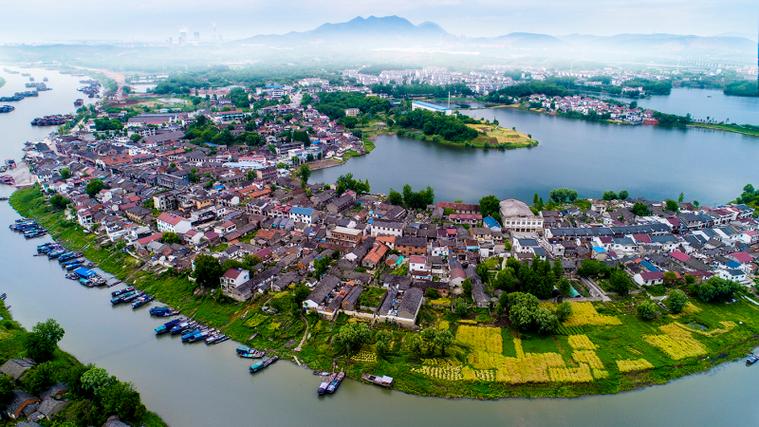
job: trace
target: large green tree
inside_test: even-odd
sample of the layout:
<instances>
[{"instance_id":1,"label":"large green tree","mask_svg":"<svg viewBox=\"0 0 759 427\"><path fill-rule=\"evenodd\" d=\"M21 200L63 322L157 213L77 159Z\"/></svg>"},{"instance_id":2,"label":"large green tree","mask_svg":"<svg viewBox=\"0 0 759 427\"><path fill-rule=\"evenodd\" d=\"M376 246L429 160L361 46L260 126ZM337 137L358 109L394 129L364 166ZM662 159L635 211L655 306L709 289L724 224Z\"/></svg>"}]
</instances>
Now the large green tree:
<instances>
[{"instance_id":1,"label":"large green tree","mask_svg":"<svg viewBox=\"0 0 759 427\"><path fill-rule=\"evenodd\" d=\"M54 353L57 348L57 345L64 335L65 331L54 319L48 319L47 321L36 324L30 333L25 336L25 348L27 355L37 362L43 362L52 359Z\"/></svg>"},{"instance_id":2,"label":"large green tree","mask_svg":"<svg viewBox=\"0 0 759 427\"><path fill-rule=\"evenodd\" d=\"M201 254L196 257L194 261L194 274L197 284L204 288L215 288L219 286L220 282L220 278L224 272L220 263L219 260L209 255Z\"/></svg>"}]
</instances>

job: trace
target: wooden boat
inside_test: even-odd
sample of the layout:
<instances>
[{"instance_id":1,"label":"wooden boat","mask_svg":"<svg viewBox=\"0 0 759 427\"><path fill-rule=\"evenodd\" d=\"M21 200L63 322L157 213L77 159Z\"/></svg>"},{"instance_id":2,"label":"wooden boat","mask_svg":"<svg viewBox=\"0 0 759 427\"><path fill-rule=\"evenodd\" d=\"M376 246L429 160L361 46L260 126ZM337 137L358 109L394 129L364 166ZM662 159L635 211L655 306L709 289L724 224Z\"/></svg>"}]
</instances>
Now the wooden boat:
<instances>
[{"instance_id":1,"label":"wooden boat","mask_svg":"<svg viewBox=\"0 0 759 427\"><path fill-rule=\"evenodd\" d=\"M337 373L335 377L330 382L327 388L327 393L330 394L334 394L337 390L341 384L345 377L345 373L341 371L341 372Z\"/></svg>"},{"instance_id":2,"label":"wooden boat","mask_svg":"<svg viewBox=\"0 0 759 427\"><path fill-rule=\"evenodd\" d=\"M317 395L322 396L328 393L328 389L333 380L335 379L337 375L336 373L331 373L333 374L328 375L319 385L317 389Z\"/></svg>"},{"instance_id":3,"label":"wooden boat","mask_svg":"<svg viewBox=\"0 0 759 427\"><path fill-rule=\"evenodd\" d=\"M366 382L367 382L383 387L390 388L394 381L392 377L386 376L378 376L371 374L362 374L361 379Z\"/></svg>"},{"instance_id":4,"label":"wooden boat","mask_svg":"<svg viewBox=\"0 0 759 427\"><path fill-rule=\"evenodd\" d=\"M238 346L236 350L237 355L242 358L252 359L256 359L261 358L265 356L265 352L260 350L256 350L256 349L245 346Z\"/></svg>"},{"instance_id":5,"label":"wooden boat","mask_svg":"<svg viewBox=\"0 0 759 427\"><path fill-rule=\"evenodd\" d=\"M753 365L754 364L759 361L759 355L755 354L751 354L747 357L746 361L746 365L749 366Z\"/></svg>"}]
</instances>

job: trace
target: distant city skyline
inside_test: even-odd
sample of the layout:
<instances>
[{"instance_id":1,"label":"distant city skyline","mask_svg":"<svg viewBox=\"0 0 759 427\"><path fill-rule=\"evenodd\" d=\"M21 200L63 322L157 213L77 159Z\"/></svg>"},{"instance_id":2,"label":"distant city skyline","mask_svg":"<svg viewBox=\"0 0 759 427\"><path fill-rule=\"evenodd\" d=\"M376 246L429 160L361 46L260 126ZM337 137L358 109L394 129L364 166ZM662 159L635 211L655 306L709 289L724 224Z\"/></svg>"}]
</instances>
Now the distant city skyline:
<instances>
[{"instance_id":1,"label":"distant city skyline","mask_svg":"<svg viewBox=\"0 0 759 427\"><path fill-rule=\"evenodd\" d=\"M185 30L189 39L194 40L196 32L200 41L209 41L215 37L230 40L256 35L310 30L326 22L342 22L357 16L377 16L398 15L417 23L433 21L452 34L470 36L493 36L514 32L531 32L561 35L576 33L602 35L625 33L665 33L707 35L737 35L756 39L758 11L755 0L708 1L704 0L582 0L573 1L549 0L538 3L509 0L339 0L332 1L300 0L265 1L225 0L214 2L195 0L133 0L127 3L92 0L28 0L21 2L3 2L4 25L0 29L0 43L30 43L92 40L157 42L179 37L180 31Z\"/></svg>"}]
</instances>

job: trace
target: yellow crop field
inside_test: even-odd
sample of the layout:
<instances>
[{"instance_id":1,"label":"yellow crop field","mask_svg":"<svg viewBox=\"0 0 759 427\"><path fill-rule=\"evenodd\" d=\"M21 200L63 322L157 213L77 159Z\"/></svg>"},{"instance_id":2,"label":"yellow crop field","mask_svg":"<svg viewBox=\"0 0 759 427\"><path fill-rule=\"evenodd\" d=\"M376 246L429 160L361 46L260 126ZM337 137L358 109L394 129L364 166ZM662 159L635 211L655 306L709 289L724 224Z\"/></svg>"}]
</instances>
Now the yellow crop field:
<instances>
[{"instance_id":1,"label":"yellow crop field","mask_svg":"<svg viewBox=\"0 0 759 427\"><path fill-rule=\"evenodd\" d=\"M520 338L514 338L513 341L515 348L515 353L517 358L524 358L525 356L524 349L523 351L522 343Z\"/></svg>"},{"instance_id":2,"label":"yellow crop field","mask_svg":"<svg viewBox=\"0 0 759 427\"><path fill-rule=\"evenodd\" d=\"M647 370L653 368L653 366L650 362L645 359L641 359L625 360L617 360L616 363L619 371L623 373L639 371Z\"/></svg>"},{"instance_id":3,"label":"yellow crop field","mask_svg":"<svg viewBox=\"0 0 759 427\"><path fill-rule=\"evenodd\" d=\"M448 321L446 320L442 320L438 323L437 328L437 329L441 330L445 330L449 329L450 325Z\"/></svg>"},{"instance_id":4,"label":"yellow crop field","mask_svg":"<svg viewBox=\"0 0 759 427\"><path fill-rule=\"evenodd\" d=\"M464 379L461 366L435 366L423 365L420 367L411 369L412 372L419 373L432 378L448 381L460 381Z\"/></svg>"},{"instance_id":5,"label":"yellow crop field","mask_svg":"<svg viewBox=\"0 0 759 427\"><path fill-rule=\"evenodd\" d=\"M368 349L362 348L361 350L351 357L352 360L360 362L369 363L373 363L377 362L377 358L376 353Z\"/></svg>"},{"instance_id":6,"label":"yellow crop field","mask_svg":"<svg viewBox=\"0 0 759 427\"><path fill-rule=\"evenodd\" d=\"M469 346L475 351L484 351L494 353L501 354L502 350L502 342L501 329L497 327L483 327L464 325L459 325L456 335L456 339L461 343Z\"/></svg>"},{"instance_id":7,"label":"yellow crop field","mask_svg":"<svg viewBox=\"0 0 759 427\"><path fill-rule=\"evenodd\" d=\"M602 361L598 357L594 351L590 350L577 350L572 353L572 358L577 362L586 364L595 369L603 369L604 367Z\"/></svg>"},{"instance_id":8,"label":"yellow crop field","mask_svg":"<svg viewBox=\"0 0 759 427\"><path fill-rule=\"evenodd\" d=\"M593 376L590 369L587 365L583 364L578 367L555 367L549 368L549 376L551 381L556 382L589 382L593 381Z\"/></svg>"},{"instance_id":9,"label":"yellow crop field","mask_svg":"<svg viewBox=\"0 0 759 427\"><path fill-rule=\"evenodd\" d=\"M728 332L737 326L734 322L730 321L721 321L722 328L718 328L707 331L702 330L697 328L690 327L686 325L676 322L675 323L677 326L689 332L695 333L700 335L709 337L722 334Z\"/></svg>"},{"instance_id":10,"label":"yellow crop field","mask_svg":"<svg viewBox=\"0 0 759 427\"><path fill-rule=\"evenodd\" d=\"M592 372L594 379L603 379L608 377L609 376L608 371L607 371L603 369L592 369Z\"/></svg>"},{"instance_id":11,"label":"yellow crop field","mask_svg":"<svg viewBox=\"0 0 759 427\"><path fill-rule=\"evenodd\" d=\"M612 325L620 325L621 321L617 317L602 315L598 313L592 303L588 302L570 302L572 309L572 313L569 317L563 324L568 327L591 325L595 326Z\"/></svg>"},{"instance_id":12,"label":"yellow crop field","mask_svg":"<svg viewBox=\"0 0 759 427\"><path fill-rule=\"evenodd\" d=\"M658 328L665 334L661 335L647 335L643 337L645 341L662 351L674 360L678 360L705 355L707 352L703 344L696 340L691 333L673 322Z\"/></svg>"},{"instance_id":13,"label":"yellow crop field","mask_svg":"<svg viewBox=\"0 0 759 427\"><path fill-rule=\"evenodd\" d=\"M571 347L576 350L594 350L597 348L586 335L569 335L568 338L568 342Z\"/></svg>"}]
</instances>

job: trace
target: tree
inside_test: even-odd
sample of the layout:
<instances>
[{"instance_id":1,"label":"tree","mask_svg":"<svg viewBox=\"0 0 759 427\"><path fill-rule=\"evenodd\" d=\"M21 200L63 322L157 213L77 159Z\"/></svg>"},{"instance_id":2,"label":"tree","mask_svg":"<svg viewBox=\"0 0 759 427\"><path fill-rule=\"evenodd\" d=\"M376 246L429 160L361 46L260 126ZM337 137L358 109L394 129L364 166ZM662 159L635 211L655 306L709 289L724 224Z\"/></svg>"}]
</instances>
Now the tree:
<instances>
[{"instance_id":1,"label":"tree","mask_svg":"<svg viewBox=\"0 0 759 427\"><path fill-rule=\"evenodd\" d=\"M677 275L676 273L671 271L668 271L663 273L663 282L666 287L672 287L678 284L679 280Z\"/></svg>"},{"instance_id":2,"label":"tree","mask_svg":"<svg viewBox=\"0 0 759 427\"><path fill-rule=\"evenodd\" d=\"M618 194L613 191L606 191L605 193L604 191L602 198L606 201L610 201L618 199Z\"/></svg>"},{"instance_id":3,"label":"tree","mask_svg":"<svg viewBox=\"0 0 759 427\"><path fill-rule=\"evenodd\" d=\"M301 185L303 187L305 187L311 175L311 170L308 165L304 164L299 167L297 174L300 179Z\"/></svg>"},{"instance_id":4,"label":"tree","mask_svg":"<svg viewBox=\"0 0 759 427\"><path fill-rule=\"evenodd\" d=\"M465 298L472 298L472 282L470 278L468 278L464 280L462 284L463 294Z\"/></svg>"},{"instance_id":5,"label":"tree","mask_svg":"<svg viewBox=\"0 0 759 427\"><path fill-rule=\"evenodd\" d=\"M572 305L568 302L565 301L559 304L558 303L555 313L557 318L559 322L563 322L571 316L572 312Z\"/></svg>"},{"instance_id":6,"label":"tree","mask_svg":"<svg viewBox=\"0 0 759 427\"><path fill-rule=\"evenodd\" d=\"M168 244L176 244L181 243L181 239L179 235L177 233L171 232L164 232L161 237L160 241L163 243Z\"/></svg>"},{"instance_id":7,"label":"tree","mask_svg":"<svg viewBox=\"0 0 759 427\"><path fill-rule=\"evenodd\" d=\"M387 356L390 350L390 344L392 340L392 336L390 332L386 331L378 331L375 335L375 348L376 354L378 358L383 359Z\"/></svg>"},{"instance_id":8,"label":"tree","mask_svg":"<svg viewBox=\"0 0 759 427\"><path fill-rule=\"evenodd\" d=\"M60 169L59 173L62 179L66 180L66 179L70 178L72 174L71 173L70 169L67 167L63 167L65 168Z\"/></svg>"},{"instance_id":9,"label":"tree","mask_svg":"<svg viewBox=\"0 0 759 427\"><path fill-rule=\"evenodd\" d=\"M37 362L43 362L51 359L57 347L57 345L64 335L65 331L54 319L48 319L47 321L36 324L30 333L26 335L25 342L25 348L27 355Z\"/></svg>"},{"instance_id":10,"label":"tree","mask_svg":"<svg viewBox=\"0 0 759 427\"><path fill-rule=\"evenodd\" d=\"M194 274L196 281L201 287L208 288L215 288L219 286L220 282L220 278L224 272L220 263L217 259L209 255L201 254L196 257L194 263Z\"/></svg>"},{"instance_id":11,"label":"tree","mask_svg":"<svg viewBox=\"0 0 759 427\"><path fill-rule=\"evenodd\" d=\"M737 294L742 291L742 285L732 281L713 276L701 284L699 285L695 284L691 285L691 293L695 295L697 299L703 302L715 303L731 301L735 296Z\"/></svg>"},{"instance_id":12,"label":"tree","mask_svg":"<svg viewBox=\"0 0 759 427\"><path fill-rule=\"evenodd\" d=\"M441 356L445 356L447 348L450 346L453 341L453 336L449 329L445 329L441 330L435 329L431 329L434 331L433 338L433 343L437 353L438 351Z\"/></svg>"},{"instance_id":13,"label":"tree","mask_svg":"<svg viewBox=\"0 0 759 427\"><path fill-rule=\"evenodd\" d=\"M492 195L488 195L481 198L479 202L479 206L482 217L490 216L494 216L499 214L500 206L500 201L496 196Z\"/></svg>"},{"instance_id":14,"label":"tree","mask_svg":"<svg viewBox=\"0 0 759 427\"><path fill-rule=\"evenodd\" d=\"M387 201L389 203L393 205L400 206L404 205L403 204L403 195L395 190L391 189L388 194Z\"/></svg>"},{"instance_id":15,"label":"tree","mask_svg":"<svg viewBox=\"0 0 759 427\"><path fill-rule=\"evenodd\" d=\"M611 273L608 280L610 288L620 296L626 296L633 287L634 285L632 281L628 275L622 270L618 269L614 269Z\"/></svg>"},{"instance_id":16,"label":"tree","mask_svg":"<svg viewBox=\"0 0 759 427\"><path fill-rule=\"evenodd\" d=\"M96 178L89 181L85 188L86 193L93 199L101 190L105 188L105 185L102 180Z\"/></svg>"},{"instance_id":17,"label":"tree","mask_svg":"<svg viewBox=\"0 0 759 427\"><path fill-rule=\"evenodd\" d=\"M647 300L639 304L636 309L638 315L642 320L649 321L656 319L658 316L658 310L656 305L651 301Z\"/></svg>"},{"instance_id":18,"label":"tree","mask_svg":"<svg viewBox=\"0 0 759 427\"><path fill-rule=\"evenodd\" d=\"M340 327L334 338L334 341L337 353L351 354L360 349L362 345L366 343L371 338L371 333L367 325L363 323L350 323Z\"/></svg>"},{"instance_id":19,"label":"tree","mask_svg":"<svg viewBox=\"0 0 759 427\"><path fill-rule=\"evenodd\" d=\"M109 415L117 415L120 419L128 421L137 421L142 419L146 411L145 407L141 402L140 395L130 384L120 381L116 381L101 390L98 394L99 400L105 413Z\"/></svg>"},{"instance_id":20,"label":"tree","mask_svg":"<svg viewBox=\"0 0 759 427\"><path fill-rule=\"evenodd\" d=\"M552 190L549 194L551 201L558 204L565 203L569 203L573 202L577 199L578 195L577 191L572 189L564 188L559 188Z\"/></svg>"},{"instance_id":21,"label":"tree","mask_svg":"<svg viewBox=\"0 0 759 427\"><path fill-rule=\"evenodd\" d=\"M647 216L651 214L651 211L647 205L641 202L635 202L635 203L631 209L631 211L634 215L639 216Z\"/></svg>"},{"instance_id":22,"label":"tree","mask_svg":"<svg viewBox=\"0 0 759 427\"><path fill-rule=\"evenodd\" d=\"M12 378L4 374L0 374L0 407L5 407L9 403L10 403L13 397L14 385Z\"/></svg>"},{"instance_id":23,"label":"tree","mask_svg":"<svg viewBox=\"0 0 759 427\"><path fill-rule=\"evenodd\" d=\"M629 197L629 193L627 190L623 190L618 193L618 198L621 200L627 200Z\"/></svg>"},{"instance_id":24,"label":"tree","mask_svg":"<svg viewBox=\"0 0 759 427\"><path fill-rule=\"evenodd\" d=\"M63 210L70 204L70 200L65 197L57 193L50 198L50 203L52 207L56 210Z\"/></svg>"},{"instance_id":25,"label":"tree","mask_svg":"<svg viewBox=\"0 0 759 427\"><path fill-rule=\"evenodd\" d=\"M678 203L674 200L669 199L665 201L665 204L664 209L667 211L673 212L677 212L679 211L679 207Z\"/></svg>"},{"instance_id":26,"label":"tree","mask_svg":"<svg viewBox=\"0 0 759 427\"><path fill-rule=\"evenodd\" d=\"M666 301L667 306L672 313L675 314L681 313L688 301L686 294L682 290L676 289L669 292L668 297Z\"/></svg>"},{"instance_id":27,"label":"tree","mask_svg":"<svg viewBox=\"0 0 759 427\"><path fill-rule=\"evenodd\" d=\"M21 380L24 389L34 395L38 395L56 383L60 372L67 368L56 361L48 361L37 365L24 374Z\"/></svg>"},{"instance_id":28,"label":"tree","mask_svg":"<svg viewBox=\"0 0 759 427\"><path fill-rule=\"evenodd\" d=\"M320 279L328 269L330 264L332 260L330 257L322 256L323 257L316 258L313 262L314 268L314 272L317 278Z\"/></svg>"},{"instance_id":29,"label":"tree","mask_svg":"<svg viewBox=\"0 0 759 427\"><path fill-rule=\"evenodd\" d=\"M82 374L80 379L82 390L83 390L93 397L98 396L101 392L104 389L117 381L115 377L109 375L105 369L97 367L92 367Z\"/></svg>"},{"instance_id":30,"label":"tree","mask_svg":"<svg viewBox=\"0 0 759 427\"><path fill-rule=\"evenodd\" d=\"M358 194L366 194L370 192L370 185L368 180L361 180L355 179L351 173L339 176L336 181L336 191L338 195L342 195L345 191L350 190L354 191Z\"/></svg>"},{"instance_id":31,"label":"tree","mask_svg":"<svg viewBox=\"0 0 759 427\"><path fill-rule=\"evenodd\" d=\"M509 314L509 321L518 329L525 332L534 331L543 334L550 334L555 332L558 327L558 319L556 315L544 307L540 307L538 299L533 295L520 292L514 292L507 295L507 302Z\"/></svg>"},{"instance_id":32,"label":"tree","mask_svg":"<svg viewBox=\"0 0 759 427\"><path fill-rule=\"evenodd\" d=\"M191 169L187 176L189 182L192 183L197 183L199 182L199 178L198 171L196 168L191 168Z\"/></svg>"}]
</instances>

